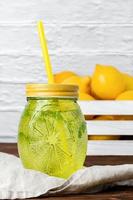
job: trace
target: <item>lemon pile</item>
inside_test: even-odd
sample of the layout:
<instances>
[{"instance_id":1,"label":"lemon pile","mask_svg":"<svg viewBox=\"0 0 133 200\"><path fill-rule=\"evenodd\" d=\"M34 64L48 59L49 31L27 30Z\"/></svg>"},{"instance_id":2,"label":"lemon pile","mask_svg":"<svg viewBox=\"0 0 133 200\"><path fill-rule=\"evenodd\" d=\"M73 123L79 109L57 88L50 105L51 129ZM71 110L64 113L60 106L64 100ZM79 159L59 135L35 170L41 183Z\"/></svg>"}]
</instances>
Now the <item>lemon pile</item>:
<instances>
[{"instance_id":1,"label":"lemon pile","mask_svg":"<svg viewBox=\"0 0 133 200\"><path fill-rule=\"evenodd\" d=\"M79 87L79 99L82 100L133 100L133 76L130 75L126 73L120 72L115 66L97 64L93 73L92 76L86 75L88 76L81 76L71 71L65 71L58 73L54 74L55 83L62 84L78 85ZM90 117L89 115L84 117L86 117L86 119L99 120L133 120L133 116L92 116ZM96 136L89 136L90 139L98 140L119 139L119 136L98 136L94 135Z\"/></svg>"},{"instance_id":2,"label":"lemon pile","mask_svg":"<svg viewBox=\"0 0 133 200\"><path fill-rule=\"evenodd\" d=\"M100 100L133 100L133 76L130 75L125 73L120 72L116 67L104 65L97 64L93 73L92 76L81 76L73 72L69 71L65 71L58 73L54 75L55 83L64 84L78 85L79 87L79 96L80 100L95 100L93 99Z\"/></svg>"}]
</instances>

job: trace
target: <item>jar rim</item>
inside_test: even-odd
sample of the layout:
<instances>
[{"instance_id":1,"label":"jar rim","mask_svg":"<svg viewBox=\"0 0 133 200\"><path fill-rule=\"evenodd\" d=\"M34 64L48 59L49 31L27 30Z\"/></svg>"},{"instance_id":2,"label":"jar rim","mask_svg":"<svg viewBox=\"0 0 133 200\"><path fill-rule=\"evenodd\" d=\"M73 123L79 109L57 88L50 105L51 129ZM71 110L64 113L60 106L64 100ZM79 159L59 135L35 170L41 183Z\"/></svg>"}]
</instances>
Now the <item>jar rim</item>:
<instances>
[{"instance_id":1,"label":"jar rim","mask_svg":"<svg viewBox=\"0 0 133 200\"><path fill-rule=\"evenodd\" d=\"M26 96L29 97L54 97L52 96L57 97L69 97L78 98L78 86L76 85L57 84L45 84L39 83L37 84L35 83L31 84L26 84Z\"/></svg>"}]
</instances>

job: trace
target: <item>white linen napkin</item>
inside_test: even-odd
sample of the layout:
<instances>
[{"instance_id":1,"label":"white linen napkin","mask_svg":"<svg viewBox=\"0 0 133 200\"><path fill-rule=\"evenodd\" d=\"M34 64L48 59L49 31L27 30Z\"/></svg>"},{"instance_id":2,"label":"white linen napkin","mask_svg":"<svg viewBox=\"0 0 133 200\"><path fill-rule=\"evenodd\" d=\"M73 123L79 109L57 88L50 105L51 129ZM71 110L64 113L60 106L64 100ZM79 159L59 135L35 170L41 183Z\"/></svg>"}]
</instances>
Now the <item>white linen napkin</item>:
<instances>
[{"instance_id":1,"label":"white linen napkin","mask_svg":"<svg viewBox=\"0 0 133 200\"><path fill-rule=\"evenodd\" d=\"M19 158L15 156L8 154L4 153L0 153L0 199L11 199L37 197L41 195L45 196L63 194L67 194L90 193L100 191L108 187L118 185L127 185L133 186L133 164L122 165L112 166L97 166L85 167L79 170L68 179L67 180L55 177L49 176L45 174L32 170L24 169Z\"/></svg>"}]
</instances>

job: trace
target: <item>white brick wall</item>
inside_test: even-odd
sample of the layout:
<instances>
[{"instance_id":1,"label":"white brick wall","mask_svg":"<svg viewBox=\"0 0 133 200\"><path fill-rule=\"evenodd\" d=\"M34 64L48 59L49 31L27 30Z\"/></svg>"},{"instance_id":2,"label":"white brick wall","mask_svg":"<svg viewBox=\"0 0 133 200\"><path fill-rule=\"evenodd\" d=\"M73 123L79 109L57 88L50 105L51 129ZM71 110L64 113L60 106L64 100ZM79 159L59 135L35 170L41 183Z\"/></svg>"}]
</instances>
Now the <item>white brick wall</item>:
<instances>
[{"instance_id":1,"label":"white brick wall","mask_svg":"<svg viewBox=\"0 0 133 200\"><path fill-rule=\"evenodd\" d=\"M94 67L96 63L100 63L116 65L119 69L133 73L133 0L113 0L109 1L105 0L73 0L69 1L63 0L29 0L12 0L1 0L0 3L0 93L0 137L13 136L17 135L17 127L21 111L25 104L24 85L27 82L42 82L46 81L46 77L43 69L44 69L41 57L40 45L37 33L36 22L40 19L44 20L48 40L48 44L54 68L54 72L70 69L82 74L92 73Z\"/></svg>"}]
</instances>

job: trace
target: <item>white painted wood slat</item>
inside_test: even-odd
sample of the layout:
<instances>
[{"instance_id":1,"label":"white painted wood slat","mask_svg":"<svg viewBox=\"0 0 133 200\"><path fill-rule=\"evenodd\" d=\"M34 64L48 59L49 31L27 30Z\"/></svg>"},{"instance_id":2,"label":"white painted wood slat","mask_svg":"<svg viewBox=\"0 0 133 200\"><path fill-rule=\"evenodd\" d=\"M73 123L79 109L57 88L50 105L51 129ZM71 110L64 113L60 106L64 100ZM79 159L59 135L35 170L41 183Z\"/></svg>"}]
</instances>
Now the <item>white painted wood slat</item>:
<instances>
[{"instance_id":1,"label":"white painted wood slat","mask_svg":"<svg viewBox=\"0 0 133 200\"><path fill-rule=\"evenodd\" d=\"M98 100L94 100L96 101L80 101L78 102L84 115L133 115L133 101L109 101L101 100L103 101Z\"/></svg>"},{"instance_id":2,"label":"white painted wood slat","mask_svg":"<svg viewBox=\"0 0 133 200\"><path fill-rule=\"evenodd\" d=\"M17 143L17 134L16 136L12 136L6 135L8 136L0 136L0 143Z\"/></svg>"},{"instance_id":3,"label":"white painted wood slat","mask_svg":"<svg viewBox=\"0 0 133 200\"><path fill-rule=\"evenodd\" d=\"M79 101L83 114L90 115L133 115L133 101ZM133 141L113 140L112 142L111 140L105 141L97 141L89 140L88 143L87 151L87 155L132 155L133 157ZM87 125L88 135L133 135L133 121L118 121L112 120L108 121L102 120L104 121L98 120L100 121L87 120ZM14 143L12 142L17 142L17 140L16 136L12 137L0 137L0 142L9 142Z\"/></svg>"},{"instance_id":4,"label":"white painted wood slat","mask_svg":"<svg viewBox=\"0 0 133 200\"><path fill-rule=\"evenodd\" d=\"M91 140L93 141L88 141L87 155L104 155L102 156L109 155L132 155L133 157L133 141L95 141Z\"/></svg>"},{"instance_id":5,"label":"white painted wood slat","mask_svg":"<svg viewBox=\"0 0 133 200\"><path fill-rule=\"evenodd\" d=\"M133 121L112 121L114 120L110 121L96 121L88 120L90 121L86 121L87 125L87 131L88 135L102 135L100 134L105 135L133 135Z\"/></svg>"},{"instance_id":6,"label":"white painted wood slat","mask_svg":"<svg viewBox=\"0 0 133 200\"><path fill-rule=\"evenodd\" d=\"M100 156L109 155L133 155L133 141L102 141L96 141L90 140L88 141L87 150L87 155L102 155ZM10 137L6 136L8 137L0 137L0 143L16 143L17 141L17 137Z\"/></svg>"}]
</instances>

